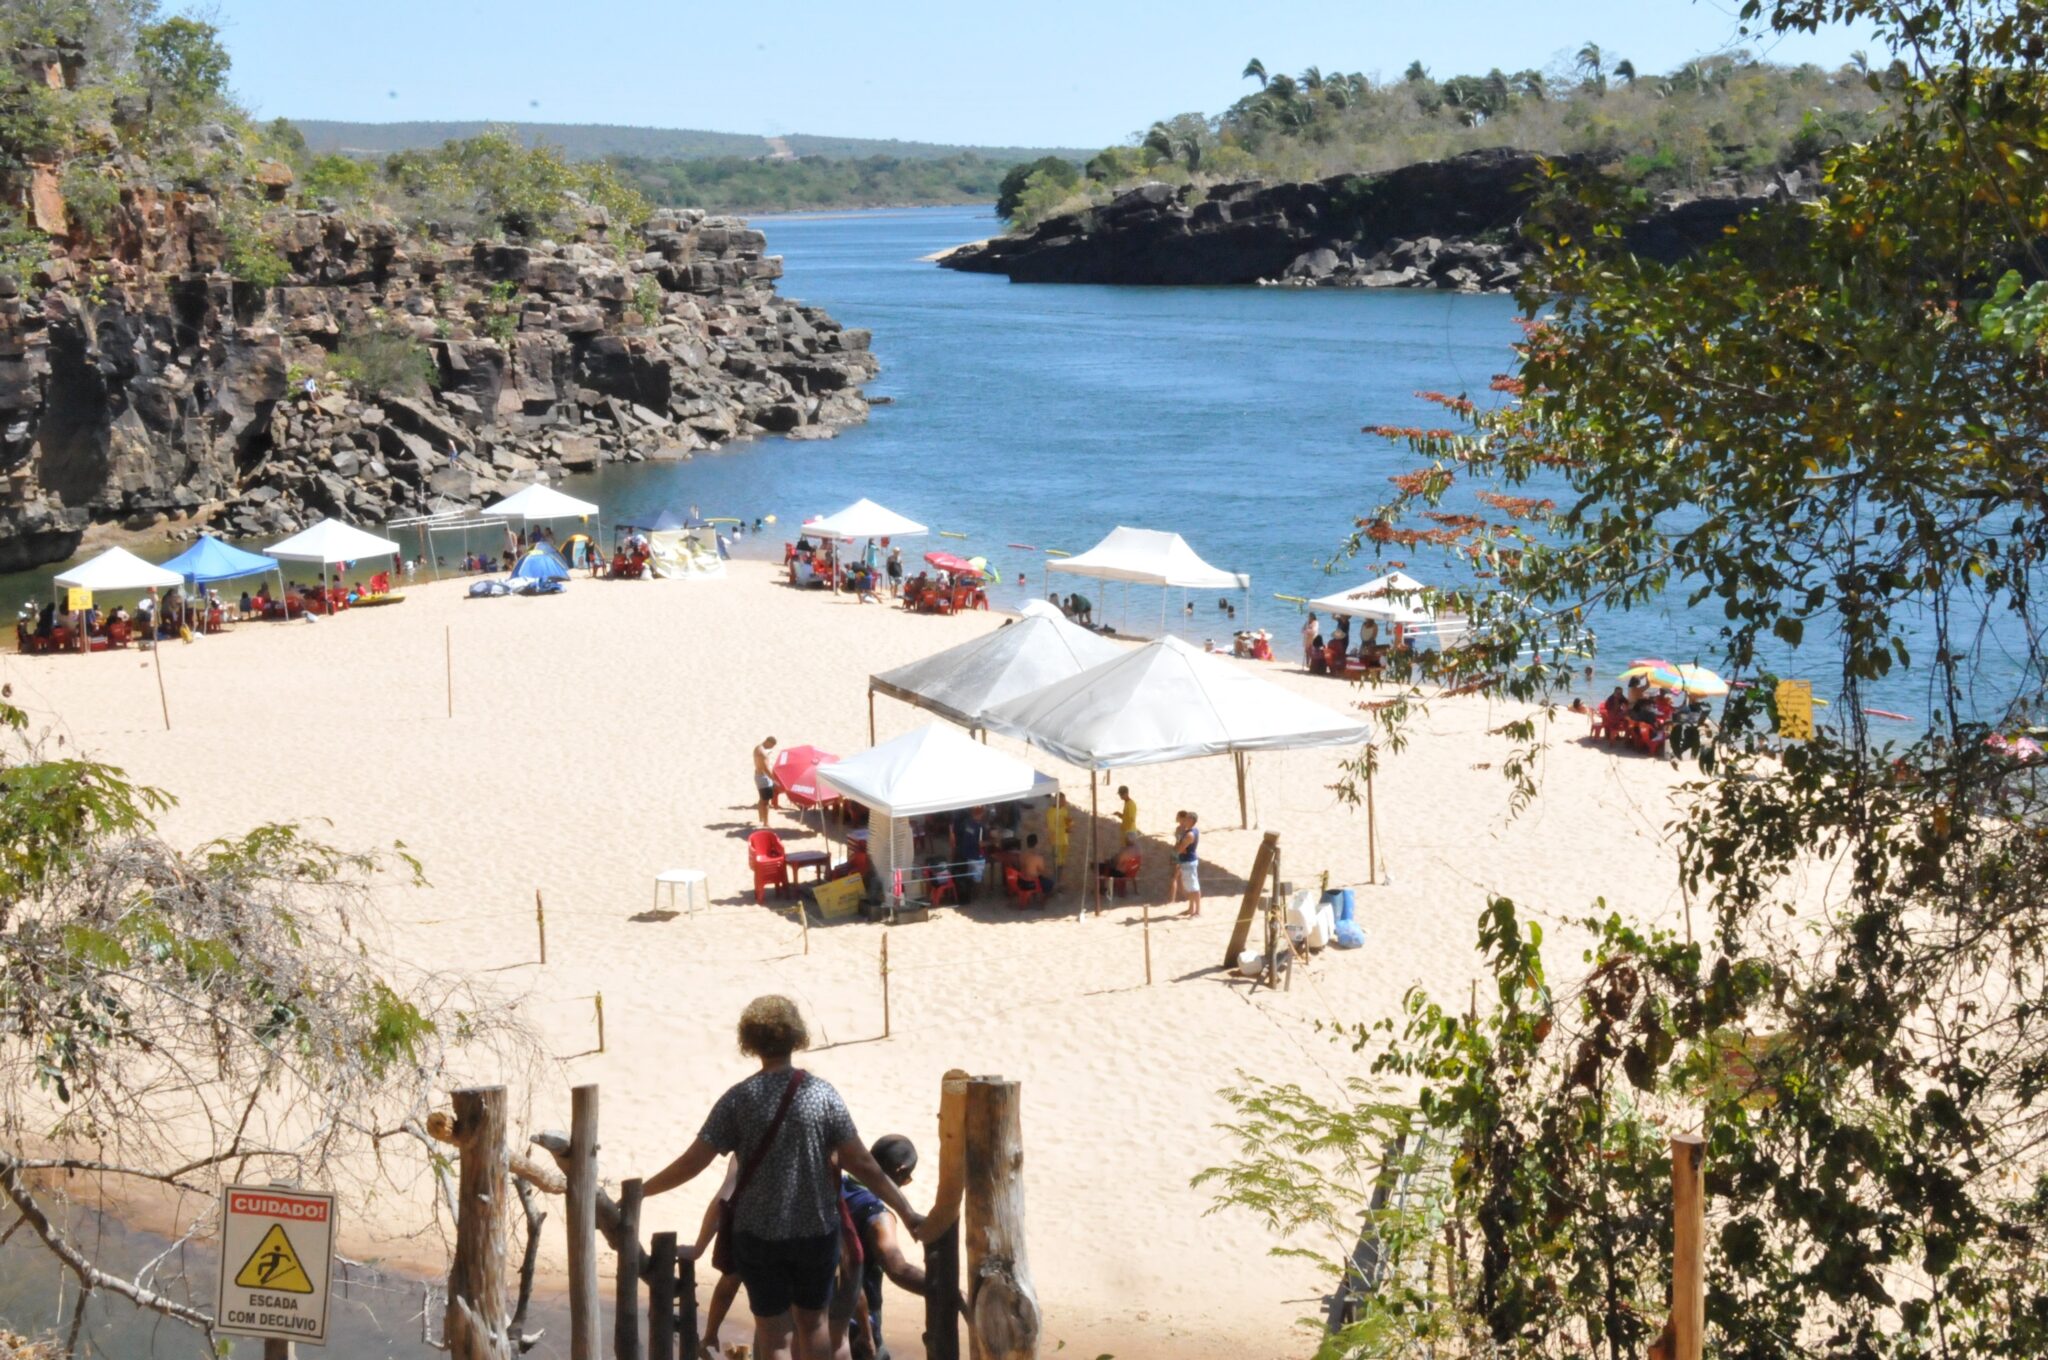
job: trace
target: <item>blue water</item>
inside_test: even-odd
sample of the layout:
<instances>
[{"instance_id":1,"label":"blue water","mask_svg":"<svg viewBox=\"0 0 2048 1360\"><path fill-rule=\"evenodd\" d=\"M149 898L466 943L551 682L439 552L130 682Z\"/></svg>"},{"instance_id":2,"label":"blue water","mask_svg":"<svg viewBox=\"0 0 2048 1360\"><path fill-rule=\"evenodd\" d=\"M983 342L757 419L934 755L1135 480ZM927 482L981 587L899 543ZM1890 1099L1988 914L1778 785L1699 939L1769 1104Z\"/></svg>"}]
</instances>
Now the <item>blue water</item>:
<instances>
[{"instance_id":1,"label":"blue water","mask_svg":"<svg viewBox=\"0 0 2048 1360\"><path fill-rule=\"evenodd\" d=\"M1178 591L1167 602L1166 625L1196 640L1257 623L1291 645L1301 611L1274 594L1315 597L1386 569L1368 560L1330 566L1358 518L1389 495L1388 476L1415 466L1408 451L1360 431L1366 423L1445 425L1444 412L1414 395L1426 388L1487 399L1490 378L1511 368L1515 307L1509 299L1416 292L1012 285L1002 278L943 271L921 257L997 229L988 209L944 208L757 219L786 263L784 295L822 306L846 325L869 328L883 371L868 391L892 402L830 442L763 440L678 463L614 465L568 486L603 505L605 521L646 522L657 511L698 506L705 515L778 516L772 546L798 521L865 495L953 535L910 546L988 556L1007 582L996 602L1015 605L1017 573L1043 594L1045 547L1078 553L1119 523L1179 531L1212 565L1252 575L1251 613L1223 619L1212 595L1197 594L1193 617L1183 616ZM1671 597L1656 606L1598 620L1602 677L1638 654L1713 661L1718 618ZM1150 633L1161 627L1161 592L1120 586L1082 581L1099 618ZM1811 675L1825 695L1839 666L1825 629L1814 628L1803 655L1773 658L1785 673ZM1928 708L1928 678L1922 669L1874 687L1872 702L1914 714ZM1446 585L1443 565L1425 549L1404 554L1412 575ZM1994 692L2018 677L2018 661L1989 656L1984 674ZM0 579L0 592L41 593L35 578Z\"/></svg>"}]
</instances>

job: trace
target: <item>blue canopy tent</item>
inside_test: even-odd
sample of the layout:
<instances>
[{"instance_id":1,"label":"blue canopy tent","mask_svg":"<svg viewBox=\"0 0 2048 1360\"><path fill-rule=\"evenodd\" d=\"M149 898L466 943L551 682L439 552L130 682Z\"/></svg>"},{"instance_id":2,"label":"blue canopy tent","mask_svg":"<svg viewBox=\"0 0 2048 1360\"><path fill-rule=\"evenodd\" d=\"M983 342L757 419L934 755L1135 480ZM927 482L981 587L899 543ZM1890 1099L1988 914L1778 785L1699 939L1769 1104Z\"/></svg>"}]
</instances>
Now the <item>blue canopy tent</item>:
<instances>
[{"instance_id":1,"label":"blue canopy tent","mask_svg":"<svg viewBox=\"0 0 2048 1360\"><path fill-rule=\"evenodd\" d=\"M236 548L211 534L202 536L184 552L161 564L164 569L175 572L196 585L273 572L278 574L281 599L286 585L278 559Z\"/></svg>"},{"instance_id":2,"label":"blue canopy tent","mask_svg":"<svg viewBox=\"0 0 2048 1360\"><path fill-rule=\"evenodd\" d=\"M526 580L534 583L534 593L556 593L570 577L569 569L559 553L546 544L536 544L528 549L515 566L508 580Z\"/></svg>"}]
</instances>

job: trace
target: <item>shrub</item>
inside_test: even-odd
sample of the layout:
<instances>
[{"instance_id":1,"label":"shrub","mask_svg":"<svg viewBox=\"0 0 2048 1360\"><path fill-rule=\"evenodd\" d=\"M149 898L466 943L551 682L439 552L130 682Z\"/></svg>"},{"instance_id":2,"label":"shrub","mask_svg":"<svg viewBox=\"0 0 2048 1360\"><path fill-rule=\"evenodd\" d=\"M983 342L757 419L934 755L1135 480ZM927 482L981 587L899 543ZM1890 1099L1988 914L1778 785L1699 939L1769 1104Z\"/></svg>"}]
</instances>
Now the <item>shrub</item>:
<instances>
[{"instance_id":1,"label":"shrub","mask_svg":"<svg viewBox=\"0 0 2048 1360\"><path fill-rule=\"evenodd\" d=\"M136 56L138 68L158 114L172 121L188 121L223 101L231 61L213 25L179 15L141 29L137 43Z\"/></svg>"},{"instance_id":2,"label":"shrub","mask_svg":"<svg viewBox=\"0 0 2048 1360\"><path fill-rule=\"evenodd\" d=\"M223 216L221 225L224 239L223 270L235 279L259 290L268 290L282 283L290 276L291 266L273 241L264 233L261 221L252 215L229 211Z\"/></svg>"},{"instance_id":3,"label":"shrub","mask_svg":"<svg viewBox=\"0 0 2048 1360\"><path fill-rule=\"evenodd\" d=\"M118 182L105 173L101 167L82 161L74 161L65 168L59 183L73 231L96 241L105 241L120 206L120 188Z\"/></svg>"},{"instance_id":4,"label":"shrub","mask_svg":"<svg viewBox=\"0 0 2048 1360\"><path fill-rule=\"evenodd\" d=\"M1058 189L1060 199L1080 181L1080 172L1071 162L1059 157L1047 156L1033 162L1013 167L1001 180L995 211L1001 217L1017 223L1022 202L1033 181L1038 180L1041 185ZM1039 197L1042 204L1049 191L1042 191Z\"/></svg>"},{"instance_id":5,"label":"shrub","mask_svg":"<svg viewBox=\"0 0 2048 1360\"><path fill-rule=\"evenodd\" d=\"M329 154L315 159L298 181L304 194L308 198L328 198L345 201L359 199L370 192L376 184L376 172L370 165L343 155Z\"/></svg>"},{"instance_id":6,"label":"shrub","mask_svg":"<svg viewBox=\"0 0 2048 1360\"><path fill-rule=\"evenodd\" d=\"M337 349L332 365L333 371L363 394L375 397L418 397L439 384L439 369L431 349L403 329L382 325L344 337Z\"/></svg>"}]
</instances>

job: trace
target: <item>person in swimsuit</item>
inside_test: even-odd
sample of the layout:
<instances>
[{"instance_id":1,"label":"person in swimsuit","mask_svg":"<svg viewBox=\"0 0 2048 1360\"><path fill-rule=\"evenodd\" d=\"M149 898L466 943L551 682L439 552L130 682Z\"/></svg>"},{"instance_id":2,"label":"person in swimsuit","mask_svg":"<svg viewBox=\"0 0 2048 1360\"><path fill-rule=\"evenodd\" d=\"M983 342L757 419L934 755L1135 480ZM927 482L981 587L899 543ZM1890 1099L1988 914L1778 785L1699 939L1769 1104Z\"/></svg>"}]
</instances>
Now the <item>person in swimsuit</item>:
<instances>
[{"instance_id":1,"label":"person in swimsuit","mask_svg":"<svg viewBox=\"0 0 2048 1360\"><path fill-rule=\"evenodd\" d=\"M1191 919L1200 915L1200 896L1198 847L1200 834L1195 812L1183 810L1176 814L1175 861L1168 905L1185 893L1188 905L1181 915Z\"/></svg>"},{"instance_id":2,"label":"person in swimsuit","mask_svg":"<svg viewBox=\"0 0 2048 1360\"><path fill-rule=\"evenodd\" d=\"M769 736L753 749L754 780L758 815L761 827L766 828L769 823L769 812L777 795L776 785L770 770L771 755L776 745L776 737Z\"/></svg>"}]
</instances>

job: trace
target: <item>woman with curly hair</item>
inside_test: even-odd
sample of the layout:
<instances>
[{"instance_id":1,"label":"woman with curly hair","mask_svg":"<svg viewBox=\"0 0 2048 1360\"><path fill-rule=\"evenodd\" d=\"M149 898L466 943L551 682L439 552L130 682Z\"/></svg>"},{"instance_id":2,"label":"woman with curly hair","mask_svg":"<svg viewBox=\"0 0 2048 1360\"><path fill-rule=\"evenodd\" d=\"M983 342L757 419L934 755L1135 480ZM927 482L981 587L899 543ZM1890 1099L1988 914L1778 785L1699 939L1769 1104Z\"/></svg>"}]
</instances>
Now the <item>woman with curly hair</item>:
<instances>
[{"instance_id":1,"label":"woman with curly hair","mask_svg":"<svg viewBox=\"0 0 2048 1360\"><path fill-rule=\"evenodd\" d=\"M730 1266L743 1282L756 1323L756 1354L764 1360L790 1356L793 1341L798 1360L827 1360L832 1354L828 1315L841 1246L840 1170L870 1186L916 1235L924 1223L862 1142L842 1097L827 1081L792 1066L792 1055L808 1046L808 1033L794 1001L770 994L747 1004L737 1025L740 1051L759 1060L760 1070L721 1095L688 1150L643 1184L648 1198L689 1182L721 1154L733 1154L739 1168L720 1235L729 1235Z\"/></svg>"}]
</instances>

